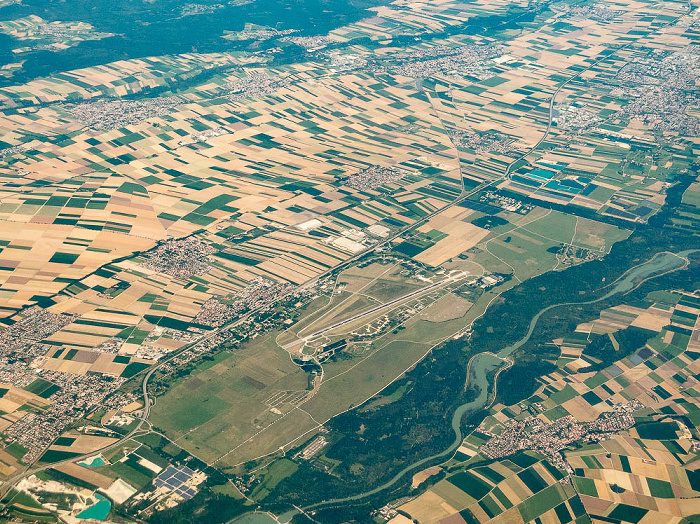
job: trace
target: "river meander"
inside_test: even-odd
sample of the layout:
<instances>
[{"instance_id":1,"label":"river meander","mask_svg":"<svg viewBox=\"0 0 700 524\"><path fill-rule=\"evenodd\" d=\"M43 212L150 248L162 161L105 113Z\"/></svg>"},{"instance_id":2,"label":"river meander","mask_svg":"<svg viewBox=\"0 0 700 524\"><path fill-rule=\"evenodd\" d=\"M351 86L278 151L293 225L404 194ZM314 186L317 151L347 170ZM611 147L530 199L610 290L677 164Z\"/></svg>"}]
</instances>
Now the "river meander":
<instances>
[{"instance_id":1,"label":"river meander","mask_svg":"<svg viewBox=\"0 0 700 524\"><path fill-rule=\"evenodd\" d=\"M505 347L496 355L489 353L481 353L472 357L469 363L468 376L469 384L477 387L478 393L476 398L459 406L454 412L451 423L455 438L451 445L441 452L425 458L408 465L385 483L365 492L343 498L319 502L304 508L305 510L338 505L360 500L378 493L389 488L395 484L405 475L441 458L447 459L461 444L463 439L462 422L466 415L488 407L493 400L495 393L490 386L489 378L497 379L498 373L493 373L500 368L504 369L508 362L508 357L528 341L532 335L541 316L552 309L569 305L589 305L605 300L617 294L630 292L647 280L684 268L688 263L687 256L700 250L690 250L676 254L668 252L659 253L647 261L629 269L619 278L602 289L610 289L604 295L592 300L577 302L566 302L550 305L540 310L532 319L525 335L515 343ZM238 524L266 524L276 521L265 514L250 514L234 521ZM244 520L248 518L261 520Z\"/></svg>"}]
</instances>

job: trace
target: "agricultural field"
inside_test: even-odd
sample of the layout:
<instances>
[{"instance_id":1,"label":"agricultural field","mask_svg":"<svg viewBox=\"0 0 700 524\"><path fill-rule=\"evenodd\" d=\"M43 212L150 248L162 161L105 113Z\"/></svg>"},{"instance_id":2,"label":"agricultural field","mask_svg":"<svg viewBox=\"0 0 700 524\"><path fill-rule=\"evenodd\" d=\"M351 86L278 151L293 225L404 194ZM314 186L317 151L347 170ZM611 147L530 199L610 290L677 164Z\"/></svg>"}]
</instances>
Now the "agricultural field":
<instances>
[{"instance_id":1,"label":"agricultural field","mask_svg":"<svg viewBox=\"0 0 700 524\"><path fill-rule=\"evenodd\" d=\"M696 325L700 304L697 294L656 291L635 305L625 304L602 311L598 319L579 325L572 334L554 342L562 349L556 371L543 377L535 394L511 406L495 403L480 427L465 439L449 462L414 477L414 483L440 477L425 493L398 508L421 522L442 522L444 518L457 522L529 522L538 518L544 523L614 519L621 522L639 522L643 519L670 521L697 514L698 481L694 465L698 458L697 441L692 431L696 426L697 400ZM584 424L607 418L603 432L589 433ZM610 415L617 407L636 403L628 415Z\"/></svg>"},{"instance_id":2,"label":"agricultural field","mask_svg":"<svg viewBox=\"0 0 700 524\"><path fill-rule=\"evenodd\" d=\"M277 514L295 509L294 524L310 515L317 522L555 523L694 522L700 485L695 473L700 415L697 259L700 198L696 159L700 150L698 19L695 3L642 0L569 2L435 1L299 2L294 9L275 0L215 4L126 2L114 16L112 2L97 0L87 9L0 0L0 252L0 513L1 519L136 519L149 522L225 522L257 508Z\"/></svg>"},{"instance_id":3,"label":"agricultural field","mask_svg":"<svg viewBox=\"0 0 700 524\"><path fill-rule=\"evenodd\" d=\"M77 45L82 41L103 39L114 35L107 33L96 32L90 24L79 22L62 22L56 21L48 22L37 16L33 15L28 17L9 21L0 22L0 31L28 44L27 46L13 49L13 53L18 54L34 50L48 50L53 51L62 50Z\"/></svg>"}]
</instances>

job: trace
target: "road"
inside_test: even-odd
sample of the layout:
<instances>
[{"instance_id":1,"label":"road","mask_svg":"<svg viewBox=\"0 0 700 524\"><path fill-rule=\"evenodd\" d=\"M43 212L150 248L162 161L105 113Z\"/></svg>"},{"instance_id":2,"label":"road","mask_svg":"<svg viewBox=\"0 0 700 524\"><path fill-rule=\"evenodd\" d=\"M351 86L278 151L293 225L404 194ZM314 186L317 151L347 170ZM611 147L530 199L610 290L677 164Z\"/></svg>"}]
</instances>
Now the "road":
<instances>
[{"instance_id":1,"label":"road","mask_svg":"<svg viewBox=\"0 0 700 524\"><path fill-rule=\"evenodd\" d=\"M544 134L540 140L516 159L509 163L502 177L482 183L469 191L462 190L460 194L456 199L442 207L435 210L417 221L398 230L387 238L365 251L351 257L302 284L298 288L293 289L271 301L262 304L240 319L220 327L207 333L200 341L208 339L218 334L225 329L247 322L253 315L275 302L283 300L298 289L302 289L335 272L350 266L361 258L375 251L388 245L397 238L427 222L444 211L462 203L469 197L489 186L494 185L510 177L510 172L514 165L532 153L547 137L551 129L553 118L553 109L557 95L568 84L612 55L601 58L570 77L559 86L550 99L548 124ZM0 498L6 494L11 488L24 478L36 473L64 463L75 462L101 452L105 452L120 446L139 433L146 422L150 411L150 399L148 393L148 381L158 369L195 344L191 343L170 354L144 374L141 386L144 406L142 414L136 427L125 436L114 443L98 450L66 460L41 466L35 466L14 475L5 480L0 488ZM634 44L636 39L617 50L622 50ZM673 24L678 17L661 27ZM461 172L461 161L459 166L462 183L464 178Z\"/></svg>"},{"instance_id":2,"label":"road","mask_svg":"<svg viewBox=\"0 0 700 524\"><path fill-rule=\"evenodd\" d=\"M470 196L481 190L493 182L488 182L481 184L468 192L463 191L457 199L438 209L412 224L398 230L387 238L367 250L357 254L307 281L299 286L258 306L239 319L219 327L209 332L197 341L189 344L171 353L144 373L141 386L144 407L142 414L136 427L126 435L112 444L88 453L50 464L31 467L12 476L3 482L0 488L0 498L4 497L11 488L23 479L29 476L65 463L74 462L117 448L138 434L148 418L151 406L148 391L148 382L156 371L179 355L198 343L209 339L230 328L246 323L256 314L267 307L283 300L298 290L311 286L321 279L335 272L340 271L380 248L387 246L396 239L412 229L420 226L444 211L460 203ZM418 291L426 292L424 288Z\"/></svg>"},{"instance_id":3,"label":"road","mask_svg":"<svg viewBox=\"0 0 700 524\"><path fill-rule=\"evenodd\" d=\"M470 358L467 367L465 385L465 391L471 376L478 385L480 380L486 380L491 369L498 366L493 379L493 396L488 395L488 382L480 384L480 396L456 408L452 421L452 428L455 434L455 440L447 449L408 465L383 484L368 491L347 497L320 502L303 508L309 510L342 505L351 502L359 501L389 488L410 472L442 458L449 458L462 442L461 422L465 414L476 409L487 409L497 397L497 383L499 375L514 364L512 353L529 341L542 315L555 308L566 306L587 305L603 301L619 293L627 293L649 280L686 268L689 263L687 256L700 250L691 250L678 254L665 252L657 254L649 260L630 268L610 285L611 289L603 295L595 299L576 302L561 302L544 307L534 315L525 334L516 342L500 350L498 354L487 352L478 353ZM487 356L492 362L482 363ZM499 366L497 362L503 362L506 366Z\"/></svg>"}]
</instances>

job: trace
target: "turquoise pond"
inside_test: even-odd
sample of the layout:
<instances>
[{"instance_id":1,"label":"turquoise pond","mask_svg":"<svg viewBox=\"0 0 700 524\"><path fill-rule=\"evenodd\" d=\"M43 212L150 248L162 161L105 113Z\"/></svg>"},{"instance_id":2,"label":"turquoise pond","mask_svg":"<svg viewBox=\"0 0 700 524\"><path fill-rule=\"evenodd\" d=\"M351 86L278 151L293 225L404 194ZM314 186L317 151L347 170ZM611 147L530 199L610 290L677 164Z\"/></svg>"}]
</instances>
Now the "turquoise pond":
<instances>
[{"instance_id":1,"label":"turquoise pond","mask_svg":"<svg viewBox=\"0 0 700 524\"><path fill-rule=\"evenodd\" d=\"M98 494L94 495L98 500L98 502L83 511L77 515L77 518L82 519L86 519L105 520L109 514L111 507L111 502L107 499Z\"/></svg>"},{"instance_id":2,"label":"turquoise pond","mask_svg":"<svg viewBox=\"0 0 700 524\"><path fill-rule=\"evenodd\" d=\"M106 463L101 456L96 456L85 460L86 461L79 462L80 465L88 467L98 467L106 465Z\"/></svg>"}]
</instances>

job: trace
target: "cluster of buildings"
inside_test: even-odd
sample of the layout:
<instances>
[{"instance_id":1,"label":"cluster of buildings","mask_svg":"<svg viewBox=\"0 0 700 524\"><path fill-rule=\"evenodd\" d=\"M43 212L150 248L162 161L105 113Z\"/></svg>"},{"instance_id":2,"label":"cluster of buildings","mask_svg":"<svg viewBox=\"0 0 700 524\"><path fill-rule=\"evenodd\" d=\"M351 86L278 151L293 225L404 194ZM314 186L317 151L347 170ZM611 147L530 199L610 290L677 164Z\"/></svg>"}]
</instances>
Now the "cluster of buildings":
<instances>
[{"instance_id":1,"label":"cluster of buildings","mask_svg":"<svg viewBox=\"0 0 700 524\"><path fill-rule=\"evenodd\" d=\"M298 31L294 29L278 30L272 27L258 26L254 24L246 23L244 30L240 31L230 32L226 34L225 38L229 40L239 41L250 40L266 40L292 34Z\"/></svg>"},{"instance_id":2,"label":"cluster of buildings","mask_svg":"<svg viewBox=\"0 0 700 524\"><path fill-rule=\"evenodd\" d=\"M166 241L153 250L142 264L146 268L181 279L187 279L195 275L202 274L208 271L210 262L209 255L217 251L214 247L194 237Z\"/></svg>"},{"instance_id":3,"label":"cluster of buildings","mask_svg":"<svg viewBox=\"0 0 700 524\"><path fill-rule=\"evenodd\" d=\"M600 21L610 21L624 13L621 11L611 9L602 4L595 4L580 6L571 5L563 2L557 4L557 8L562 10L566 13L567 18L582 19L590 19Z\"/></svg>"},{"instance_id":4,"label":"cluster of buildings","mask_svg":"<svg viewBox=\"0 0 700 524\"><path fill-rule=\"evenodd\" d=\"M510 419L505 425L501 433L497 435L487 432L492 437L482 445L480 452L490 459L502 458L522 450L532 450L545 455L550 462L557 467L572 472L560 452L572 443L581 440L588 442L598 442L609 438L617 433L631 428L634 424L633 412L645 406L635 398L632 402L616 404L613 411L603 413L595 421L580 423L571 415L560 418L549 424L540 418L533 416L520 420Z\"/></svg>"},{"instance_id":5,"label":"cluster of buildings","mask_svg":"<svg viewBox=\"0 0 700 524\"><path fill-rule=\"evenodd\" d=\"M109 377L98 374L77 375L63 372L44 370L40 376L61 388L49 397L51 404L43 411L34 413L28 412L5 431L5 436L26 448L27 452L22 458L23 463L31 463L38 459L52 442L71 424L102 403L105 398L117 390L127 379L121 378ZM129 400L124 396L123 401Z\"/></svg>"},{"instance_id":6,"label":"cluster of buildings","mask_svg":"<svg viewBox=\"0 0 700 524\"><path fill-rule=\"evenodd\" d=\"M506 138L495 133L480 133L458 129L453 129L448 131L451 139L455 146L472 149L478 154L490 152L508 153L514 149L513 140Z\"/></svg>"},{"instance_id":7,"label":"cluster of buildings","mask_svg":"<svg viewBox=\"0 0 700 524\"><path fill-rule=\"evenodd\" d=\"M593 250L579 247L569 244L562 244L556 255L558 261L561 266L569 266L592 260L598 260L603 258L603 254Z\"/></svg>"},{"instance_id":8,"label":"cluster of buildings","mask_svg":"<svg viewBox=\"0 0 700 524\"><path fill-rule=\"evenodd\" d=\"M164 97L145 98L137 100L124 100L120 99L110 100L100 100L89 102L84 102L67 108L68 112L75 118L89 127L102 130L111 130L137 124L149 119L166 114L174 107L183 103L181 98L174 96Z\"/></svg>"},{"instance_id":9,"label":"cluster of buildings","mask_svg":"<svg viewBox=\"0 0 700 524\"><path fill-rule=\"evenodd\" d=\"M172 351L171 349L153 345L149 344L141 344L137 349L134 355L136 358L148 360L156 361L158 360Z\"/></svg>"},{"instance_id":10,"label":"cluster of buildings","mask_svg":"<svg viewBox=\"0 0 700 524\"><path fill-rule=\"evenodd\" d=\"M413 51L409 54L399 55L400 64L391 68L390 72L413 78L425 78L437 74L455 74L477 78L481 80L494 76L491 70L491 60L503 55L503 46L493 45L480 46L476 45L463 45L458 47L438 46Z\"/></svg>"},{"instance_id":11,"label":"cluster of buildings","mask_svg":"<svg viewBox=\"0 0 700 524\"><path fill-rule=\"evenodd\" d=\"M125 341L124 339L117 337L113 337L106 340L94 349L104 353L111 353L115 354L119 352Z\"/></svg>"},{"instance_id":12,"label":"cluster of buildings","mask_svg":"<svg viewBox=\"0 0 700 524\"><path fill-rule=\"evenodd\" d=\"M22 153L27 150L26 146L21 145L18 145L9 147L1 149L0 150L0 157L3 157L11 155L16 154Z\"/></svg>"},{"instance_id":13,"label":"cluster of buildings","mask_svg":"<svg viewBox=\"0 0 700 524\"><path fill-rule=\"evenodd\" d=\"M687 112L692 107L700 107L700 98L696 93L660 86L644 86L639 88L627 89L625 94L632 97L631 101L621 110L622 114L641 121L656 130L676 133L686 136L700 136L700 119Z\"/></svg>"},{"instance_id":14,"label":"cluster of buildings","mask_svg":"<svg viewBox=\"0 0 700 524\"><path fill-rule=\"evenodd\" d=\"M229 82L225 85L225 89L228 93L227 98L235 102L245 98L261 98L272 94L279 89L290 85L291 81L286 77L276 78L269 75L264 72L256 71L251 71L244 77Z\"/></svg>"},{"instance_id":15,"label":"cluster of buildings","mask_svg":"<svg viewBox=\"0 0 700 524\"><path fill-rule=\"evenodd\" d=\"M533 209L535 206L531 204L526 204L515 198L504 196L492 191L488 191L480 196L480 201L487 204L496 206L510 212L518 212L522 214L526 214Z\"/></svg>"},{"instance_id":16,"label":"cluster of buildings","mask_svg":"<svg viewBox=\"0 0 700 524\"><path fill-rule=\"evenodd\" d=\"M28 364L23 361L16 361L10 362L6 357L0 357L0 383L5 384L9 384L18 388L23 388L25 387L35 380L36 376L33 370L29 368Z\"/></svg>"},{"instance_id":17,"label":"cluster of buildings","mask_svg":"<svg viewBox=\"0 0 700 524\"><path fill-rule=\"evenodd\" d=\"M111 415L104 423L105 426L109 426L124 427L129 426L135 419L130 415L123 413L116 412Z\"/></svg>"},{"instance_id":18,"label":"cluster of buildings","mask_svg":"<svg viewBox=\"0 0 700 524\"><path fill-rule=\"evenodd\" d=\"M80 35L92 32L92 27L87 24L79 24L71 25L59 22L55 22L47 24L41 24L37 25L33 32L32 38L46 38L58 41L64 40L67 38L73 38L77 35Z\"/></svg>"},{"instance_id":19,"label":"cluster of buildings","mask_svg":"<svg viewBox=\"0 0 700 524\"><path fill-rule=\"evenodd\" d=\"M195 318L195 322L207 326L218 327L231 321L241 314L257 307L281 295L289 288L289 284L283 284L258 277L250 282L247 286L236 293L225 298L215 297L206 301Z\"/></svg>"},{"instance_id":20,"label":"cluster of buildings","mask_svg":"<svg viewBox=\"0 0 700 524\"><path fill-rule=\"evenodd\" d=\"M23 318L0 332L0 359L25 359L33 356L42 355L46 352L46 348L40 341L50 336L72 322L76 317L70 314L54 314L38 306L34 306L25 311Z\"/></svg>"},{"instance_id":21,"label":"cluster of buildings","mask_svg":"<svg viewBox=\"0 0 700 524\"><path fill-rule=\"evenodd\" d=\"M178 142L179 147L190 145L207 141L208 139L213 138L227 134L229 134L228 130L222 127L217 127L212 129L205 131L201 133L191 135L184 139Z\"/></svg>"},{"instance_id":22,"label":"cluster of buildings","mask_svg":"<svg viewBox=\"0 0 700 524\"><path fill-rule=\"evenodd\" d=\"M553 109L553 121L559 129L566 131L573 134L580 134L598 125L603 120L594 113L586 109L575 104L556 104Z\"/></svg>"},{"instance_id":23,"label":"cluster of buildings","mask_svg":"<svg viewBox=\"0 0 700 524\"><path fill-rule=\"evenodd\" d=\"M373 165L349 176L346 182L348 186L361 191L366 191L375 189L383 185L398 181L407 174L398 168Z\"/></svg>"},{"instance_id":24,"label":"cluster of buildings","mask_svg":"<svg viewBox=\"0 0 700 524\"><path fill-rule=\"evenodd\" d=\"M342 231L340 236L329 238L328 242L336 247L350 252L356 254L361 252L376 243L375 239L369 236L363 231L357 230L352 228Z\"/></svg>"},{"instance_id":25,"label":"cluster of buildings","mask_svg":"<svg viewBox=\"0 0 700 524\"><path fill-rule=\"evenodd\" d=\"M479 287L482 289L488 289L495 286L500 283L506 279L501 275L495 274L486 274L478 278L473 279L465 283L469 286L475 287Z\"/></svg>"},{"instance_id":26,"label":"cluster of buildings","mask_svg":"<svg viewBox=\"0 0 700 524\"><path fill-rule=\"evenodd\" d=\"M304 460L308 460L312 458L316 455L328 444L328 440L322 435L312 440L304 449L297 454L295 458L299 457Z\"/></svg>"},{"instance_id":27,"label":"cluster of buildings","mask_svg":"<svg viewBox=\"0 0 700 524\"><path fill-rule=\"evenodd\" d=\"M670 54L660 51L651 51L647 55L634 57L618 71L616 77L620 82L647 85L664 85L669 88L680 89L694 89L697 76L697 71L700 66L700 45L690 45Z\"/></svg>"},{"instance_id":28,"label":"cluster of buildings","mask_svg":"<svg viewBox=\"0 0 700 524\"><path fill-rule=\"evenodd\" d=\"M372 516L378 517L386 521L390 521L399 515L398 511L392 505L388 504L381 508L376 511Z\"/></svg>"},{"instance_id":29,"label":"cluster of buildings","mask_svg":"<svg viewBox=\"0 0 700 524\"><path fill-rule=\"evenodd\" d=\"M327 54L331 68L340 71L347 71L365 68L368 64L367 59L363 56L357 54L349 53L332 52Z\"/></svg>"},{"instance_id":30,"label":"cluster of buildings","mask_svg":"<svg viewBox=\"0 0 700 524\"><path fill-rule=\"evenodd\" d=\"M700 119L690 114L689 110L700 107L700 97L696 91L697 72L700 68L700 45L689 45L671 54L655 51L633 59L618 72L617 79L623 86L617 92L632 99L622 110L621 114L640 120L658 130L677 133L687 136L700 136Z\"/></svg>"},{"instance_id":31,"label":"cluster of buildings","mask_svg":"<svg viewBox=\"0 0 700 524\"><path fill-rule=\"evenodd\" d=\"M188 16L211 13L215 12L215 11L224 7L222 4L209 4L189 3L191 4L186 4L181 7L180 12L181 16Z\"/></svg>"},{"instance_id":32,"label":"cluster of buildings","mask_svg":"<svg viewBox=\"0 0 700 524\"><path fill-rule=\"evenodd\" d=\"M294 37L286 36L281 39L281 41L291 42L304 48L308 51L316 51L334 42L333 40L325 36L296 36Z\"/></svg>"},{"instance_id":33,"label":"cluster of buildings","mask_svg":"<svg viewBox=\"0 0 700 524\"><path fill-rule=\"evenodd\" d=\"M169 339L186 344L197 341L202 336L202 332L199 328L191 327L186 331L179 330L160 326L155 326L140 346L136 350L134 356L137 358L156 361L171 352L176 347L168 345L166 346L155 341L161 338Z\"/></svg>"},{"instance_id":34,"label":"cluster of buildings","mask_svg":"<svg viewBox=\"0 0 700 524\"><path fill-rule=\"evenodd\" d=\"M388 238L391 233L391 229L380 224L374 224L361 230L350 228L343 230L339 236L329 236L326 240L326 242L333 245L338 248L348 251L354 254L358 253L376 244L379 240ZM306 232L322 227L324 223L316 217L294 226L300 230Z\"/></svg>"}]
</instances>

